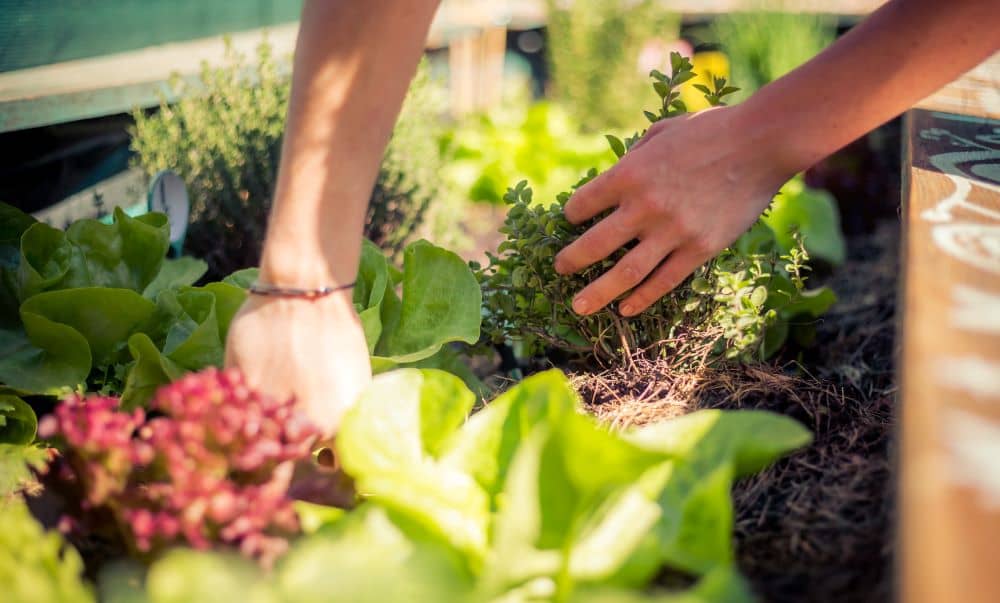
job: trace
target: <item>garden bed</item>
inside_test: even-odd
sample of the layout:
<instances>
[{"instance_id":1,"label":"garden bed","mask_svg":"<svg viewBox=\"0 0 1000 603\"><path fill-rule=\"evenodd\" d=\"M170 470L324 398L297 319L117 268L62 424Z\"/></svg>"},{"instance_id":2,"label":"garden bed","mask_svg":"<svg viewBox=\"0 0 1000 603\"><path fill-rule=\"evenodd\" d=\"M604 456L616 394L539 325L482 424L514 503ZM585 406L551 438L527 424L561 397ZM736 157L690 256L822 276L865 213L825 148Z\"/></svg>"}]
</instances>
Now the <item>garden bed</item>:
<instances>
[{"instance_id":1,"label":"garden bed","mask_svg":"<svg viewBox=\"0 0 1000 603\"><path fill-rule=\"evenodd\" d=\"M273 95L268 111L247 117L208 94L152 115L137 114L136 147L144 170L177 169L189 183L194 210L184 258L165 259L170 225L161 213L130 217L117 210L111 225L83 219L61 232L0 204L12 227L0 240L0 295L6 321L0 348L17 351L0 365L0 462L16 471L1 481L13 502L30 493L30 502L0 509L24 529L0 547L0 571L48 559L12 581L14 593L29 592L57 565L72 588L156 603L244 595L262 601L675 601L881 601L891 596L895 301L899 234L895 220L866 213L898 197L881 186L895 161L869 149L785 184L762 220L648 310L626 320L613 309L583 316L570 308L575 293L621 258L624 250L573 276L556 275L552 258L591 225L570 225L563 210L573 190L622 157L641 136L625 121L607 137L576 131L574 111L608 108L585 91L565 106L542 101L503 119L482 118L447 133L434 118L432 81L425 79L404 109L373 193L354 295L375 376L372 386L343 417L333 448L319 448L319 435L289 400L273 400L249 390L237 371L220 371L230 322L255 278L256 247L268 208L288 86L260 49L260 86L248 88L232 68L216 84L238 96ZM645 80L631 63L618 65L637 87L652 87L658 111L643 113L651 123L717 104L737 90L716 74L711 51L694 62L674 52ZM87 243L97 237L124 251L110 263ZM51 530L39 555L21 542L41 542L42 526ZM640 113L624 105L592 122L613 124L612 112ZM216 139L200 135L195 125L219 125ZM217 166L213 155L244 158ZM248 134L234 126L269 124Z\"/></svg>"},{"instance_id":2,"label":"garden bed","mask_svg":"<svg viewBox=\"0 0 1000 603\"><path fill-rule=\"evenodd\" d=\"M617 429L644 424L706 408L770 410L796 418L814 431L814 444L752 477L738 482L734 488L736 549L741 567L765 601L884 601L890 598L892 576L894 497L894 469L891 458L894 443L896 379L893 371L899 228L895 221L882 221L874 232L848 238L849 260L826 280L840 299L818 326L818 346L796 361L679 373L667 363L637 359L632 366L610 371L573 373L573 381L591 413Z\"/></svg>"}]
</instances>

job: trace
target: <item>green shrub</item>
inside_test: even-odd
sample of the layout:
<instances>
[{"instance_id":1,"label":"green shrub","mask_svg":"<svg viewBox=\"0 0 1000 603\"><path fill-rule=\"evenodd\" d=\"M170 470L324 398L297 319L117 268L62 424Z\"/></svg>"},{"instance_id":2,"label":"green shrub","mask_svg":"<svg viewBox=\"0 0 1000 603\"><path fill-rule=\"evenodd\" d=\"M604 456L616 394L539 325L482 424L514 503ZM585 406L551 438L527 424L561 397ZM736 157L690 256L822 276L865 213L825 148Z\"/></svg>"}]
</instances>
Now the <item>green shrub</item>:
<instances>
[{"instance_id":1,"label":"green shrub","mask_svg":"<svg viewBox=\"0 0 1000 603\"><path fill-rule=\"evenodd\" d=\"M136 111L133 144L138 163L150 176L163 169L175 170L187 183L192 205L191 221L186 242L186 251L209 262L209 276L219 278L239 269L258 264L275 183L290 91L290 79L285 63L272 55L271 48L265 41L258 48L254 63L230 48L226 65L216 67L205 66L197 85L174 81L174 87L185 95L175 104L162 103L158 112L148 115ZM435 174L440 164L436 141L437 108L433 105L427 68L421 68L386 153L370 200L365 236L395 254L402 250L436 192Z\"/></svg>"},{"instance_id":2,"label":"green shrub","mask_svg":"<svg viewBox=\"0 0 1000 603\"><path fill-rule=\"evenodd\" d=\"M668 42L677 37L679 20L652 0L577 0L573 2L547 0L549 14L548 29L548 48L554 98L566 104L585 130L634 128L639 125L634 107L646 90L645 74L639 63L639 57L644 45L651 40L658 39Z\"/></svg>"},{"instance_id":3,"label":"green shrub","mask_svg":"<svg viewBox=\"0 0 1000 603\"><path fill-rule=\"evenodd\" d=\"M741 100L766 84L780 77L812 58L832 42L835 36L835 30L829 18L818 15L768 12L733 13L722 16L713 23L710 30L710 37L722 45L730 57L732 78L741 83L742 91L736 98Z\"/></svg>"},{"instance_id":4,"label":"green shrub","mask_svg":"<svg viewBox=\"0 0 1000 603\"><path fill-rule=\"evenodd\" d=\"M805 290L808 255L799 237L778 238L766 221L761 220L731 247L700 268L681 285L637 317L620 318L613 304L592 315L580 316L571 309L572 296L619 261L630 249L624 248L579 273L565 276L556 273L552 262L557 253L605 216L601 215L580 226L569 224L562 211L571 194L565 191L549 204L534 203L532 191L524 180L506 193L505 200L510 206L502 231L506 236L488 265L478 271L484 299L484 332L495 343L519 341L527 354L541 354L552 347L579 356L594 356L607 364L619 363L632 352L642 351L655 358L669 354L680 364L696 364L708 359L751 361L772 355L788 338L793 317L808 316L807 323L824 312L835 299L830 289ZM674 52L672 76L653 71L654 87L660 99L658 113L645 112L651 122L686 113L685 104L678 102L678 86L694 77L690 62ZM710 105L722 104L722 98L736 91L721 78L713 81L714 88L698 85ZM620 157L642 136L637 134L623 141L608 135L612 150ZM791 212L783 212L782 227L796 229L801 226ZM598 175L592 169L577 187ZM825 224L816 219L809 227L820 229Z\"/></svg>"}]
</instances>

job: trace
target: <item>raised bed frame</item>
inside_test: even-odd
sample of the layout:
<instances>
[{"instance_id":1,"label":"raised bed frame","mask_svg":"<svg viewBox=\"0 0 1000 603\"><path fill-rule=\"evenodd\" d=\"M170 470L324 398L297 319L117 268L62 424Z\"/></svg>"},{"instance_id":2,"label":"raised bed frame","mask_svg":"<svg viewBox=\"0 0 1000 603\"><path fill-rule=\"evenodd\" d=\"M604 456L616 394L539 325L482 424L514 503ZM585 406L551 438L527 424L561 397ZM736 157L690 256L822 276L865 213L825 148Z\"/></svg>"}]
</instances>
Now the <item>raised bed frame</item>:
<instances>
[{"instance_id":1,"label":"raised bed frame","mask_svg":"<svg viewBox=\"0 0 1000 603\"><path fill-rule=\"evenodd\" d=\"M901 600L907 603L951 602L983 603L1000 601L1000 388L1000 86L1000 53L918 105L906 115L903 174L904 272L901 367L902 450L901 455Z\"/></svg>"}]
</instances>

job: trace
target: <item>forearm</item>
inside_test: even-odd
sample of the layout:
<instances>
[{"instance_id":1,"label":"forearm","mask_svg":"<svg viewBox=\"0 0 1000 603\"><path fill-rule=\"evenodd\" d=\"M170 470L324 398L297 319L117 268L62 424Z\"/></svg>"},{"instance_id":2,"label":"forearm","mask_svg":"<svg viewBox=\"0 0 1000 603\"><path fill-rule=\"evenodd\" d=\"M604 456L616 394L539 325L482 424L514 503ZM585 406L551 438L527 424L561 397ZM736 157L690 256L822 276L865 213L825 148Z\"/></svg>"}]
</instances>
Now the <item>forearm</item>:
<instances>
[{"instance_id":1,"label":"forearm","mask_svg":"<svg viewBox=\"0 0 1000 603\"><path fill-rule=\"evenodd\" d=\"M389 136L423 48L438 0L307 0L304 6L294 62L290 104L274 202L261 264L262 280L289 286L313 287L350 282L356 271L367 204Z\"/></svg>"},{"instance_id":2,"label":"forearm","mask_svg":"<svg viewBox=\"0 0 1000 603\"><path fill-rule=\"evenodd\" d=\"M770 159L790 173L802 170L874 128L893 118L1000 49L1000 23L995 6L980 0L892 0L810 62L764 88L743 104L739 112L757 146L770 152Z\"/></svg>"}]
</instances>

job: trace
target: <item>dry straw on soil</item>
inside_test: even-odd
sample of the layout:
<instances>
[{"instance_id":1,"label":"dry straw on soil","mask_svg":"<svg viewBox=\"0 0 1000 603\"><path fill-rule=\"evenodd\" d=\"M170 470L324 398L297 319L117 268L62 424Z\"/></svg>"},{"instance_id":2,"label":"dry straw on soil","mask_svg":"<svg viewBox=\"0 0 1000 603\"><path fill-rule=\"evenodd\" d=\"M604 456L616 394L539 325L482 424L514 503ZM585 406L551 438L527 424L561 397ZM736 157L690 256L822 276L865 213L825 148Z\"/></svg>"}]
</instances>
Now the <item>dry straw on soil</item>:
<instances>
[{"instance_id":1,"label":"dry straw on soil","mask_svg":"<svg viewBox=\"0 0 1000 603\"><path fill-rule=\"evenodd\" d=\"M696 371L678 372L675 362L637 358L625 368L597 373L576 373L574 383L591 412L617 429L642 424L704 408L765 409L796 418L814 431L815 443L757 475L741 481L734 488L736 548L740 565L764 600L778 602L850 602L886 601L891 598L893 491L894 472L892 459L895 391L893 372L897 229L890 223L871 235L851 241L852 259L828 280L841 300L817 327L819 346L801 357L778 364L721 369L705 367Z\"/></svg>"}]
</instances>

